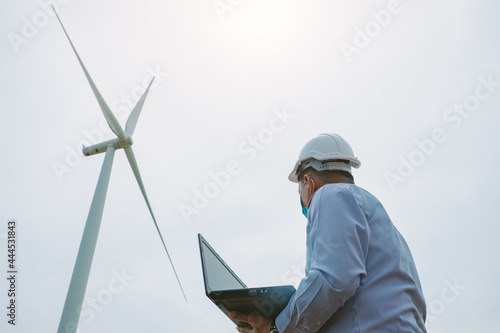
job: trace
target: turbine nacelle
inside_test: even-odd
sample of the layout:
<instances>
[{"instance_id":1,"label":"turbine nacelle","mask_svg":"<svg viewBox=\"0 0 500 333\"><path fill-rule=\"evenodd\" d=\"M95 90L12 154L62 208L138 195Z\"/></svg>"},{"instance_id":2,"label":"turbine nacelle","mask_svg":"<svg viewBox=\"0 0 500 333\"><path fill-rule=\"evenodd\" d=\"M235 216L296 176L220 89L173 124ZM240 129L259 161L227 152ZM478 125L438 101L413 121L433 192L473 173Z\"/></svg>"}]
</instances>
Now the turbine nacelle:
<instances>
[{"instance_id":1,"label":"turbine nacelle","mask_svg":"<svg viewBox=\"0 0 500 333\"><path fill-rule=\"evenodd\" d=\"M88 156L103 153L105 153L107 148L111 145L112 146L117 150L119 149L123 149L129 147L133 144L133 140L131 136L127 136L126 140L121 140L118 138L113 139L109 140L96 144L87 147L83 146L82 152L84 156Z\"/></svg>"}]
</instances>

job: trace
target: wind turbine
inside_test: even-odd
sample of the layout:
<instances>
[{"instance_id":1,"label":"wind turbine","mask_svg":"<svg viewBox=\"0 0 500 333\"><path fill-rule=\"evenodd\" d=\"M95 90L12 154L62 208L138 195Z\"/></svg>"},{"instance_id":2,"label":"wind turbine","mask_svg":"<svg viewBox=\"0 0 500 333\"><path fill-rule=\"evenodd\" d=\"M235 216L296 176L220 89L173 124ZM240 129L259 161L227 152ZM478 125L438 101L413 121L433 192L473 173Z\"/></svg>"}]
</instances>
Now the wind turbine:
<instances>
[{"instance_id":1,"label":"wind turbine","mask_svg":"<svg viewBox=\"0 0 500 333\"><path fill-rule=\"evenodd\" d=\"M143 105L154 78L151 81L129 116L124 131L97 88L85 67L53 6L51 6L84 72L107 122L117 138L83 148L83 155L88 156L105 152L105 157L87 219L71 279L57 333L71 333L76 332L87 284L101 222L114 155L116 149L124 149L126 155L144 198L169 260L185 300L187 300L181 284L157 223L147 196L132 148L133 141L132 137Z\"/></svg>"}]
</instances>

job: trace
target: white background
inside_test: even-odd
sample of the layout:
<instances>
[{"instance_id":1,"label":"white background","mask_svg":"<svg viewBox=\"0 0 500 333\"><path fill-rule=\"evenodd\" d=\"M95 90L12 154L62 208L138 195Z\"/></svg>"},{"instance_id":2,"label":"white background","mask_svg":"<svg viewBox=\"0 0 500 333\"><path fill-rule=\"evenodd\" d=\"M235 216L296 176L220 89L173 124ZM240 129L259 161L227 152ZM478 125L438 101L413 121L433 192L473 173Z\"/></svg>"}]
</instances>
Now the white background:
<instances>
[{"instance_id":1,"label":"white background","mask_svg":"<svg viewBox=\"0 0 500 333\"><path fill-rule=\"evenodd\" d=\"M499 5L498 1L401 1L385 28L377 24L372 13L387 10L389 1L305 1L223 0L231 10L217 11L214 0L170 1L56 1L60 17L100 91L123 124L127 117L126 95L139 91L150 70L157 70L157 80L146 101L134 137L134 150L150 200L188 299L185 303L123 151L116 152L102 224L86 295L96 306L85 305L79 328L81 332L236 332L233 324L205 297L196 234L201 232L240 277L250 286L297 283L303 275L306 219L301 215L297 186L286 179L304 142L320 132L337 132L349 141L363 165L354 173L357 184L378 196L411 247L428 303L429 332L499 332L498 309L498 186L500 89L499 85L466 116L451 122L449 110L457 103L472 102L481 77L500 83ZM56 332L84 226L104 155L82 158L81 142L114 137L100 129L103 116L83 73L57 20L44 11L44 1L3 1L0 7L1 63L0 100L0 254L2 270L7 271L6 232L8 219L18 220L17 263L19 268L16 326L8 325L4 305L8 303L6 279L0 284L1 332ZM209 173L221 172L232 159L238 162L241 170L196 214L184 219L179 207L193 206L194 193L213 181ZM358 29L372 28L369 45L346 57L340 46L354 45ZM277 110L294 116L271 137L265 135ZM435 128L441 128L447 139L420 153L416 142L427 142ZM250 147L249 136L266 139L254 156L237 149ZM416 165L405 173L401 160L412 157ZM122 286L113 277L123 271L130 278ZM391 186L387 179L388 172L402 178Z\"/></svg>"}]
</instances>

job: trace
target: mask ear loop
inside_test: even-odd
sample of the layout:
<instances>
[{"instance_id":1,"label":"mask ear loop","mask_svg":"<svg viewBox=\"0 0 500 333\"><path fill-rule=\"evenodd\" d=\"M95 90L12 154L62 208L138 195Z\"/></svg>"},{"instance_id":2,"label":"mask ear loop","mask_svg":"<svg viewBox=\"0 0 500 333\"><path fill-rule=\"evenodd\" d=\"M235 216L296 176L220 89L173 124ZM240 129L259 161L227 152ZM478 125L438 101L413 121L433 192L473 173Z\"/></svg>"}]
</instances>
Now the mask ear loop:
<instances>
[{"instance_id":1,"label":"mask ear loop","mask_svg":"<svg viewBox=\"0 0 500 333\"><path fill-rule=\"evenodd\" d=\"M309 206L312 200L312 193L311 195L307 206L304 206L301 195L305 187L305 184L300 193L300 201L302 208L302 212L305 217L308 218L308 214ZM314 194L314 189L315 185L313 180L311 178L311 180L313 183L313 192Z\"/></svg>"},{"instance_id":2,"label":"mask ear loop","mask_svg":"<svg viewBox=\"0 0 500 333\"><path fill-rule=\"evenodd\" d=\"M302 188L302 189L299 194L300 204L301 202L301 207L303 208L305 207L303 203L302 196L301 196L303 191L305 187L305 184Z\"/></svg>"},{"instance_id":3,"label":"mask ear loop","mask_svg":"<svg viewBox=\"0 0 500 333\"><path fill-rule=\"evenodd\" d=\"M313 179L310 180L313 182L313 192L310 197L309 202L308 200L307 206L304 205L302 199L301 195L305 187L305 184L303 187L299 195L300 197L301 205L303 208L306 207L308 208L312 200L312 194L314 193L314 189L315 185Z\"/></svg>"},{"instance_id":4,"label":"mask ear loop","mask_svg":"<svg viewBox=\"0 0 500 333\"><path fill-rule=\"evenodd\" d=\"M307 207L309 207L312 200L312 197L314 193L314 189L315 185L313 180L311 177L311 180L313 184L313 193L311 193L309 201Z\"/></svg>"}]
</instances>

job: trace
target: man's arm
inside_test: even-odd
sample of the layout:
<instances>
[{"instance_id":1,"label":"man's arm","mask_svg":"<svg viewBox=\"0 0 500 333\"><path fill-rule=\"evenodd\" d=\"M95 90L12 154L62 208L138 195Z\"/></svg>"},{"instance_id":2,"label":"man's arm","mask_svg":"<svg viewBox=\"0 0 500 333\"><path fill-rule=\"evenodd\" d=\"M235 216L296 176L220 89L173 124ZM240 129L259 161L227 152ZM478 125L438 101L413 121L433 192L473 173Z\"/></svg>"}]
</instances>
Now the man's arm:
<instances>
[{"instance_id":1,"label":"man's arm","mask_svg":"<svg viewBox=\"0 0 500 333\"><path fill-rule=\"evenodd\" d=\"M351 192L349 186L338 184L333 185L326 185L316 192L309 212L308 237L308 271L287 306L276 318L276 324L280 333L305 332L317 332L324 323L353 295L360 284L361 279L366 275L365 264L370 234L367 221L362 206L362 199Z\"/></svg>"}]
</instances>

